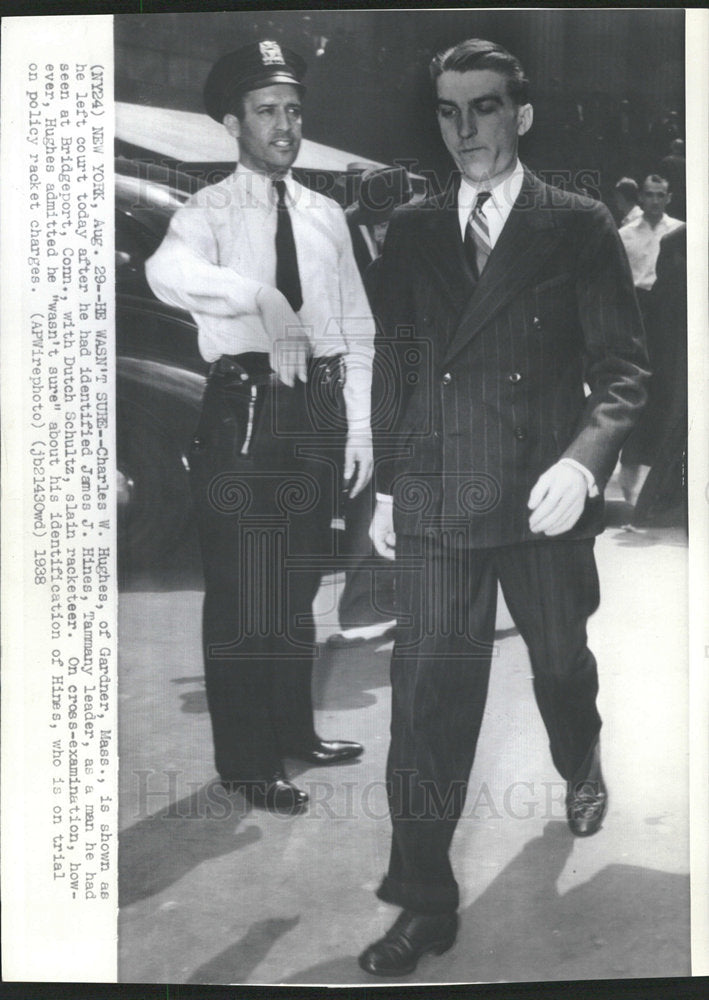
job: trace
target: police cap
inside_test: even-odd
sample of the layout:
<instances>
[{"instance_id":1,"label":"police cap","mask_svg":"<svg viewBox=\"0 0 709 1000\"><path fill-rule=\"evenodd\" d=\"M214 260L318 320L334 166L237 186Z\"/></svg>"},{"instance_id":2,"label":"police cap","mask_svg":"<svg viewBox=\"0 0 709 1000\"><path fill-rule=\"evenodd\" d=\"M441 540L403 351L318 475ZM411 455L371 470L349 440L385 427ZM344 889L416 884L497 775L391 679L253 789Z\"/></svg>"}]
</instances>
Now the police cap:
<instances>
[{"instance_id":1,"label":"police cap","mask_svg":"<svg viewBox=\"0 0 709 1000\"><path fill-rule=\"evenodd\" d=\"M305 90L302 81L307 69L306 61L295 52L272 40L265 40L251 43L221 57L212 67L205 83L203 96L205 109L212 118L221 123L225 114L234 111L230 105L233 100L251 91L276 84L290 84Z\"/></svg>"}]
</instances>

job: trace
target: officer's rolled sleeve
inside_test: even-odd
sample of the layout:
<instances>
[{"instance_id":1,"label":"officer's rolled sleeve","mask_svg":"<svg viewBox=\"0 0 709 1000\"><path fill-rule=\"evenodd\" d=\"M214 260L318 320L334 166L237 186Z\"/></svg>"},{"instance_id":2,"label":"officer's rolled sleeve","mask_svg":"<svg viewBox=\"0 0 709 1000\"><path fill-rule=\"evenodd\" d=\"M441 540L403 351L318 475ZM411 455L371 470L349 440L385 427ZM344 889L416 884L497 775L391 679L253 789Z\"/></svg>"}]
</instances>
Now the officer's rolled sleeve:
<instances>
[{"instance_id":1,"label":"officer's rolled sleeve","mask_svg":"<svg viewBox=\"0 0 709 1000\"><path fill-rule=\"evenodd\" d=\"M160 247L146 263L146 277L155 295L167 304L189 311L194 315L229 317L258 313L256 295L262 286L260 282L243 277L233 270L217 265L217 249L213 233L203 213L186 204L173 216L167 233Z\"/></svg>"}]
</instances>

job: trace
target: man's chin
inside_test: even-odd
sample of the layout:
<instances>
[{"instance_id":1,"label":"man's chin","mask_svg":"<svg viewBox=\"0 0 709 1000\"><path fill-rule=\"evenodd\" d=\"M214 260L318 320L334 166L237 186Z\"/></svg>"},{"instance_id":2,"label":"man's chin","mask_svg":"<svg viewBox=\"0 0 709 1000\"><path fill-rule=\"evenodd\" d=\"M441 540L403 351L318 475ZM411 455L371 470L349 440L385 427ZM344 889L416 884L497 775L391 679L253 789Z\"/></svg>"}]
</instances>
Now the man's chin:
<instances>
[{"instance_id":1,"label":"man's chin","mask_svg":"<svg viewBox=\"0 0 709 1000\"><path fill-rule=\"evenodd\" d=\"M476 163L460 163L459 167L464 177L473 185L490 184L494 181L498 182L512 174L514 167L514 161L503 168L494 162Z\"/></svg>"},{"instance_id":2,"label":"man's chin","mask_svg":"<svg viewBox=\"0 0 709 1000\"><path fill-rule=\"evenodd\" d=\"M462 172L464 177L473 184L478 185L484 182L491 180L491 175L490 171L486 170L473 171L469 170L463 170Z\"/></svg>"},{"instance_id":3,"label":"man's chin","mask_svg":"<svg viewBox=\"0 0 709 1000\"><path fill-rule=\"evenodd\" d=\"M273 170L288 171L297 157L291 151L288 155L278 156L274 156L269 165Z\"/></svg>"},{"instance_id":4,"label":"man's chin","mask_svg":"<svg viewBox=\"0 0 709 1000\"><path fill-rule=\"evenodd\" d=\"M491 164L487 162L460 161L458 165L463 175L472 183L477 184L483 181L489 180L493 174L493 169Z\"/></svg>"}]
</instances>

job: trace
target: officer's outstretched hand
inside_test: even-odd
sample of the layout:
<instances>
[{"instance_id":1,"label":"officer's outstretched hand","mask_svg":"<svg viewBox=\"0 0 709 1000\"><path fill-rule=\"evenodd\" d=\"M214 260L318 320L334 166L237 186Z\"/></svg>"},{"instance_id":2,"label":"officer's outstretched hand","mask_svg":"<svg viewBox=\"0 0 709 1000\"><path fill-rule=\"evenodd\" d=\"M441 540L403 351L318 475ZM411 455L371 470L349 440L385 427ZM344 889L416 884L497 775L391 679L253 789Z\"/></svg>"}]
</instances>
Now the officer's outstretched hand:
<instances>
[{"instance_id":1,"label":"officer's outstretched hand","mask_svg":"<svg viewBox=\"0 0 709 1000\"><path fill-rule=\"evenodd\" d=\"M306 383L308 362L311 349L309 338L299 318L281 292L274 288L263 285L256 294L256 301L264 327L271 341L270 363L278 378L291 388L297 378Z\"/></svg>"},{"instance_id":2,"label":"officer's outstretched hand","mask_svg":"<svg viewBox=\"0 0 709 1000\"><path fill-rule=\"evenodd\" d=\"M568 464L559 462L542 474L533 488L528 501L528 507L532 512L528 522L532 532L554 536L570 530L576 523L583 512L588 492L588 484L582 472Z\"/></svg>"},{"instance_id":3,"label":"officer's outstretched hand","mask_svg":"<svg viewBox=\"0 0 709 1000\"><path fill-rule=\"evenodd\" d=\"M344 475L345 486L348 490L348 495L351 499L357 496L370 480L373 469L373 449L371 436L360 433L355 433L348 436L345 448Z\"/></svg>"},{"instance_id":4,"label":"officer's outstretched hand","mask_svg":"<svg viewBox=\"0 0 709 1000\"><path fill-rule=\"evenodd\" d=\"M369 532L370 537L377 553L384 558L391 561L395 560L395 552L396 538L393 528L393 506L391 502L377 500L375 509Z\"/></svg>"}]
</instances>

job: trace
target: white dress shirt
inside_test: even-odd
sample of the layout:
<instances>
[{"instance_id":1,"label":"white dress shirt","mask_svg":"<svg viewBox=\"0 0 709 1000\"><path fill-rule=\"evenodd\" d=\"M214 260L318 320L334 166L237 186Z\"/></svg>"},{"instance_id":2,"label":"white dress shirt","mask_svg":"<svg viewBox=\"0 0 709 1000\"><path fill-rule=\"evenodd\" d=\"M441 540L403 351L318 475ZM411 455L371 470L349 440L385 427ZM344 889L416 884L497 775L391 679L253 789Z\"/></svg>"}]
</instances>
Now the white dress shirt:
<instances>
[{"instance_id":1,"label":"white dress shirt","mask_svg":"<svg viewBox=\"0 0 709 1000\"><path fill-rule=\"evenodd\" d=\"M491 192L481 209L488 226L491 248L495 246L515 202L521 190L524 175L521 163L517 159L513 172L501 181L476 184L463 176L458 193L458 216L462 240L464 238L469 216L475 205L478 193L483 190Z\"/></svg>"},{"instance_id":2,"label":"white dress shirt","mask_svg":"<svg viewBox=\"0 0 709 1000\"><path fill-rule=\"evenodd\" d=\"M650 226L644 215L620 229L620 235L626 250L632 273L635 287L647 291L651 290L656 280L656 265L662 237L676 229L684 223L664 214L655 227Z\"/></svg>"},{"instance_id":3,"label":"white dress shirt","mask_svg":"<svg viewBox=\"0 0 709 1000\"><path fill-rule=\"evenodd\" d=\"M375 241L372 236L369 226L360 224L359 227L360 232L370 254L372 261L376 259L380 254Z\"/></svg>"},{"instance_id":4,"label":"white dress shirt","mask_svg":"<svg viewBox=\"0 0 709 1000\"><path fill-rule=\"evenodd\" d=\"M636 220L642 216L643 212L639 205L634 205L623 218L620 224L620 228Z\"/></svg>"},{"instance_id":5,"label":"white dress shirt","mask_svg":"<svg viewBox=\"0 0 709 1000\"><path fill-rule=\"evenodd\" d=\"M484 203L480 211L484 216L488 226L491 247L494 247L521 191L524 175L522 164L517 159L513 171L501 181L491 183L487 181L477 184L462 176L458 194L458 217L462 241L464 238L469 216L476 203L478 193L483 190L490 191L490 196ZM590 497L599 495L593 474L584 466L572 458L561 458L560 463L572 466L582 473L586 481L588 493ZM390 495L377 493L377 499L383 502L393 502Z\"/></svg>"},{"instance_id":6,"label":"white dress shirt","mask_svg":"<svg viewBox=\"0 0 709 1000\"><path fill-rule=\"evenodd\" d=\"M162 301L191 312L199 329L199 351L207 362L249 351L270 352L273 339L285 335L265 329L256 299L263 286L275 287L276 257L277 195L269 178L240 166L222 182L201 189L174 214L162 245L146 264L146 275L153 290ZM371 373L373 355L374 321L354 258L344 213L334 201L299 184L290 174L284 178L297 255L303 300L298 316L310 340L314 357L344 354L346 367L345 401L350 429L369 430Z\"/></svg>"}]
</instances>

